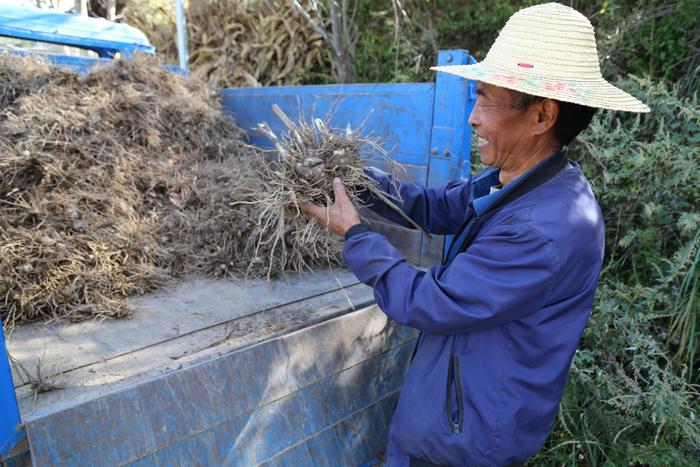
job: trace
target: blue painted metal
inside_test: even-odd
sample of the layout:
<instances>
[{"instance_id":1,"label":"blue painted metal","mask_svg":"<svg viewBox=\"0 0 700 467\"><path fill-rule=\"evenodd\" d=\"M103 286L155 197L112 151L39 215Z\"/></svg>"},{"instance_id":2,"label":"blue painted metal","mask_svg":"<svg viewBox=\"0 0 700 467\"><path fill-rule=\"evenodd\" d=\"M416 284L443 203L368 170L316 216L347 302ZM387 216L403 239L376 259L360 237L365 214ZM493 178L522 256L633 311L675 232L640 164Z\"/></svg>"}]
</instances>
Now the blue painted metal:
<instances>
[{"instance_id":1,"label":"blue painted metal","mask_svg":"<svg viewBox=\"0 0 700 467\"><path fill-rule=\"evenodd\" d=\"M472 132L468 120L476 100L476 83L447 73L437 73L435 88L435 103L431 134L430 153L430 159L427 186L435 186L448 180L462 178L469 175L470 169L470 152ZM438 58L438 66L471 64L476 62L465 50L449 50L440 52ZM443 253L447 252L452 240L452 236L446 236L443 248ZM426 248L424 241L421 245L421 250Z\"/></svg>"},{"instance_id":2,"label":"blue painted metal","mask_svg":"<svg viewBox=\"0 0 700 467\"><path fill-rule=\"evenodd\" d=\"M345 459L344 465L358 465L382 449L388 425L416 339L416 330L400 327L372 306L318 324L223 356L180 371L168 373L136 386L126 388L71 407L25 420L33 464L40 465L250 465L266 461L281 465L309 464L311 460Z\"/></svg>"},{"instance_id":3,"label":"blue painted metal","mask_svg":"<svg viewBox=\"0 0 700 467\"><path fill-rule=\"evenodd\" d=\"M302 118L309 122L314 118L326 119L328 127L345 128L349 125L354 129L361 128L366 135L379 137L381 143L390 153L393 159L407 165L411 174L424 184L427 176L428 152L433 106L434 86L431 82L410 84L367 84L300 86L225 89L220 91L225 109L233 115L237 123L249 133L250 143L266 147L272 147L269 141L255 130L258 123L267 122L277 134L283 133L283 124L271 109L272 104L277 104L292 119Z\"/></svg>"},{"instance_id":4,"label":"blue painted metal","mask_svg":"<svg viewBox=\"0 0 700 467\"><path fill-rule=\"evenodd\" d=\"M118 52L129 55L135 52L155 53L155 49L141 31L125 24L111 22L101 18L91 18L28 7L23 7L4 5L0 7L0 36L4 36L73 46L96 51L99 56L112 58Z\"/></svg>"},{"instance_id":5,"label":"blue painted metal","mask_svg":"<svg viewBox=\"0 0 700 467\"><path fill-rule=\"evenodd\" d=\"M11 451L24 435L23 430L19 429L20 419L16 397L3 334L0 328L0 437L0 461L2 461L3 457Z\"/></svg>"},{"instance_id":6,"label":"blue painted metal","mask_svg":"<svg viewBox=\"0 0 700 467\"><path fill-rule=\"evenodd\" d=\"M430 141L430 157L428 181L428 186L434 186L445 181L462 177L465 169L469 171L469 154L471 142L471 128L468 124L468 119L475 102L475 82L445 73L438 73L436 77L435 90L435 101ZM476 63L466 50L449 50L440 52L438 58L438 66Z\"/></svg>"},{"instance_id":7,"label":"blue painted metal","mask_svg":"<svg viewBox=\"0 0 700 467\"><path fill-rule=\"evenodd\" d=\"M356 465L383 450L386 439L377 435L386 431L395 407L407 362L412 352L414 340L378 357L315 383L295 393L201 433L169 445L139 460L135 465L214 465L237 466L265 464L274 465Z\"/></svg>"}]
</instances>

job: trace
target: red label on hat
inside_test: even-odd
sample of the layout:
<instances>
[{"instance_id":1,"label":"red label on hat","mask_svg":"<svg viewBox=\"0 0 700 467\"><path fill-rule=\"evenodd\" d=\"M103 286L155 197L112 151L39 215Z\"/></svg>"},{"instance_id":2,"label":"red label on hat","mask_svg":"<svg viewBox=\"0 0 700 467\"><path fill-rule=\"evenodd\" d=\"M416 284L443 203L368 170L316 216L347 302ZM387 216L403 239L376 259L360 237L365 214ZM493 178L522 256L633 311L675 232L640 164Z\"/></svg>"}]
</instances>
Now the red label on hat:
<instances>
[{"instance_id":1,"label":"red label on hat","mask_svg":"<svg viewBox=\"0 0 700 467\"><path fill-rule=\"evenodd\" d=\"M534 68L534 65L526 63L518 63L519 68L520 67L527 68Z\"/></svg>"}]
</instances>

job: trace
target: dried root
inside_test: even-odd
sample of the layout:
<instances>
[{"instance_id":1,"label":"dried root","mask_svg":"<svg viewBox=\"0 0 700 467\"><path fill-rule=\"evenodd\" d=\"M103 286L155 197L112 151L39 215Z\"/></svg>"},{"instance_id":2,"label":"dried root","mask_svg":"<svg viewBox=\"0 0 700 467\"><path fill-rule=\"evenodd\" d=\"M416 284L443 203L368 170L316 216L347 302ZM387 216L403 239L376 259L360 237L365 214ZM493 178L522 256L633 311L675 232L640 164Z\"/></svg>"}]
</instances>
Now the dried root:
<instances>
[{"instance_id":1,"label":"dried root","mask_svg":"<svg viewBox=\"0 0 700 467\"><path fill-rule=\"evenodd\" d=\"M302 213L301 205L308 202L329 206L334 202L333 189L333 179L338 176L346 186L349 196L355 203L362 204L362 194L367 192L378 193L391 202L387 195L379 192L376 182L364 173L363 168L369 158L391 160L383 149L376 141L362 136L359 129L329 129L321 119L315 119L312 124L300 119L299 123L295 123L277 105L272 108L288 130L279 138L266 123L260 124L258 129L274 143L278 156L277 162L264 169L265 189L261 198L254 203L259 207L257 233L257 258L262 250L269 251L269 256L264 257L268 277L278 268L298 270L310 269L315 264L338 263L341 243L314 220Z\"/></svg>"},{"instance_id":2,"label":"dried root","mask_svg":"<svg viewBox=\"0 0 700 467\"><path fill-rule=\"evenodd\" d=\"M125 300L129 296L144 293L180 275L203 274L221 277L272 277L286 270L298 270L339 262L339 242L301 212L300 203L311 202L327 205L333 202L332 179L339 176L357 202L365 189L384 197L362 170L366 156L387 157L379 145L354 130L331 130L321 122L295 124L277 108L290 133L279 140L265 125L260 128L278 145L279 161L266 165L260 151L246 144L244 132L223 112L216 95L200 82L163 70L153 58L118 61L82 76L37 60L0 54L0 316L7 331L23 321L123 317L130 313Z\"/></svg>"},{"instance_id":3,"label":"dried root","mask_svg":"<svg viewBox=\"0 0 700 467\"><path fill-rule=\"evenodd\" d=\"M48 371L44 363L46 354L46 349L41 356L36 359L33 372L28 369L18 360L9 355L9 359L11 364L15 369L21 380L21 384L28 384L32 392L32 396L35 404L37 395L65 388L58 380L64 374L58 370L58 364L54 364Z\"/></svg>"}]
</instances>

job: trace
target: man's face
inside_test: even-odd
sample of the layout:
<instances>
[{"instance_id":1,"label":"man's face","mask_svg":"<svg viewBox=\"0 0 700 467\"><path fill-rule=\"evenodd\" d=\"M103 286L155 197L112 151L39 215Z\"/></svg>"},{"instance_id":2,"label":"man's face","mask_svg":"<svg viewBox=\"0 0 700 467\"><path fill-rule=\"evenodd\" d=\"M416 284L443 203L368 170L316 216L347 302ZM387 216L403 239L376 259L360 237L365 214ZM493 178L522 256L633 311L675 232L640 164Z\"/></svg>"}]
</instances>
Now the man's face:
<instances>
[{"instance_id":1,"label":"man's face","mask_svg":"<svg viewBox=\"0 0 700 467\"><path fill-rule=\"evenodd\" d=\"M513 164L518 156L532 141L532 137L526 116L528 110L517 110L512 107L513 95L506 89L485 83L477 82L477 100L468 121L478 137L478 146L481 162L492 167L503 168Z\"/></svg>"}]
</instances>

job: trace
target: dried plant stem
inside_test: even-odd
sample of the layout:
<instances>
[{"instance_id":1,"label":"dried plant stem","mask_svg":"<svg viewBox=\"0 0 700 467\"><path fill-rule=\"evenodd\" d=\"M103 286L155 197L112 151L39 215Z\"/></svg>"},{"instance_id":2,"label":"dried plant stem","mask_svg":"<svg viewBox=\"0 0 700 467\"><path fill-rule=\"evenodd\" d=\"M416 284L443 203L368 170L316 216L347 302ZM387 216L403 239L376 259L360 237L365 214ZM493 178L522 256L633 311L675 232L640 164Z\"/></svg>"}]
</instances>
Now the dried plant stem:
<instances>
[{"instance_id":1,"label":"dried plant stem","mask_svg":"<svg viewBox=\"0 0 700 467\"><path fill-rule=\"evenodd\" d=\"M300 205L304 203L312 203L329 206L334 202L333 179L338 176L344 183L352 200L357 203L362 204L360 193L369 192L379 197L395 210L401 211L363 170L369 156L379 157L390 162L389 157L377 142L362 136L358 130L346 129L329 129L322 120L317 119L312 123L302 120L294 122L277 106L273 104L273 110L288 130L282 135L276 135L267 123L259 124L259 131L271 140L277 151L278 159L266 169L263 175L266 187L258 202L259 208L257 244L259 248L270 247L267 260L269 276L275 264L282 263L284 269L303 270L320 263L339 263L340 241L327 232L325 228L301 212Z\"/></svg>"}]
</instances>

